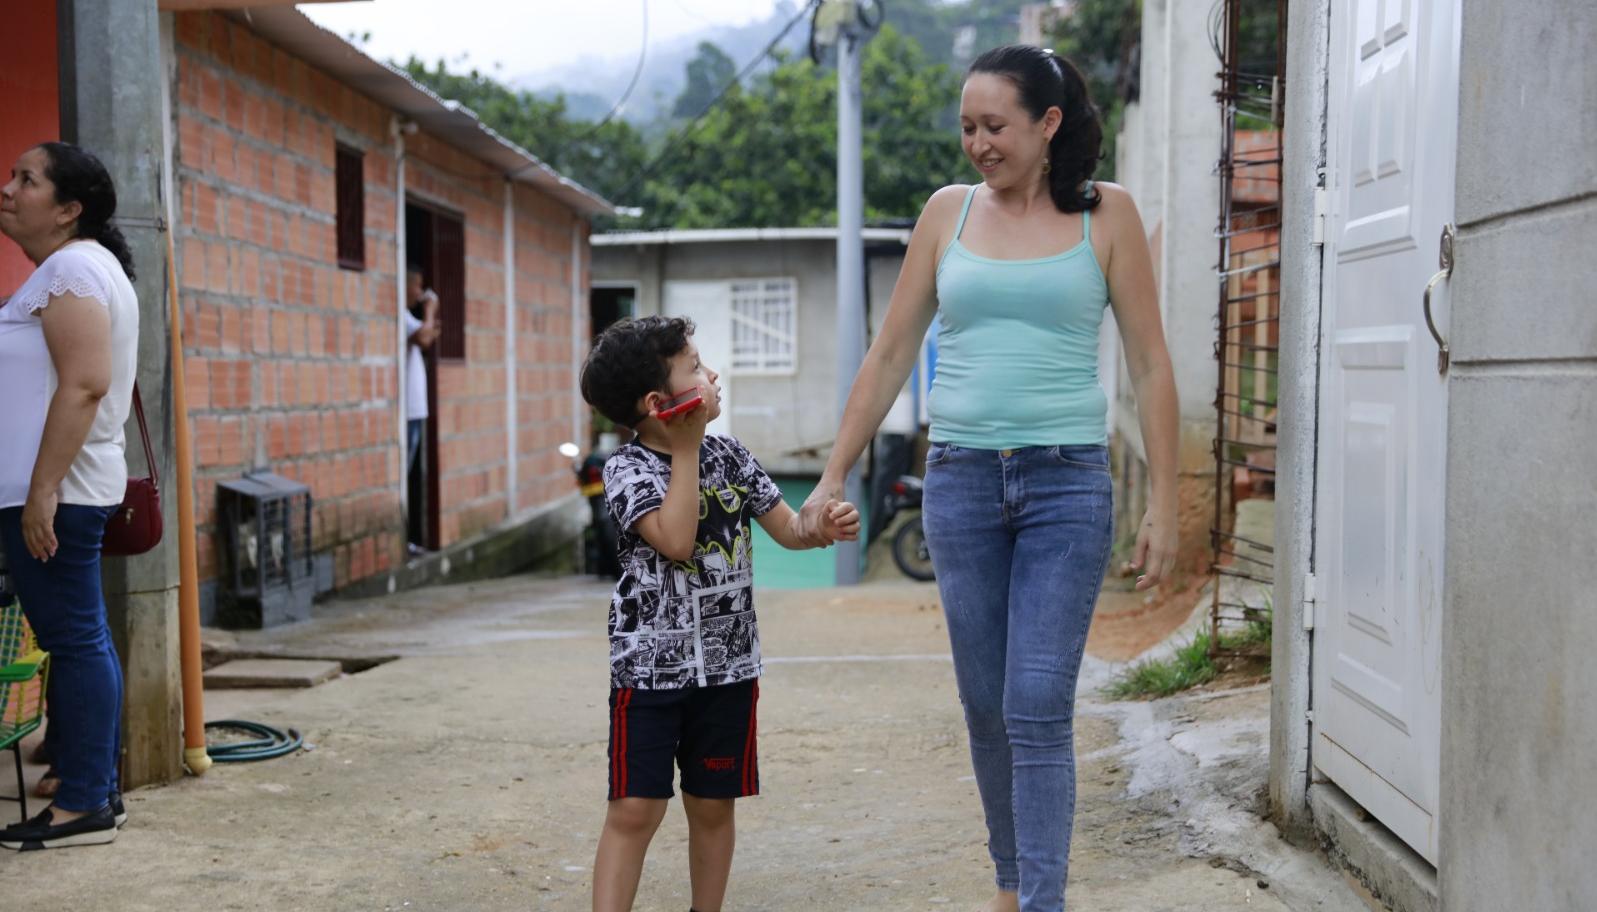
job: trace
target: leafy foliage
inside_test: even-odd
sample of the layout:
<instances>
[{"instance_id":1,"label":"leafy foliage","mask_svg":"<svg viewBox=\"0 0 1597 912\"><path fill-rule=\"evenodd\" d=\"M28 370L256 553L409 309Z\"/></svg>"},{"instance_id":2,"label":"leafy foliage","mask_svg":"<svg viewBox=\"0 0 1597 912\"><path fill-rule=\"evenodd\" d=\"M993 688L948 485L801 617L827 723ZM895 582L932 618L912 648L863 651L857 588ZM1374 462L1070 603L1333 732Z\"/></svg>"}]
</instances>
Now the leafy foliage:
<instances>
[{"instance_id":1,"label":"leafy foliage","mask_svg":"<svg viewBox=\"0 0 1597 912\"><path fill-rule=\"evenodd\" d=\"M432 66L415 57L399 65L409 76L444 98L459 101L499 133L536 155L550 166L609 198L643 167L649 153L640 131L623 120L615 119L598 127L570 116L565 97L542 98L530 92L514 90L474 68L462 73L451 72L442 59Z\"/></svg>"},{"instance_id":2,"label":"leafy foliage","mask_svg":"<svg viewBox=\"0 0 1597 912\"><path fill-rule=\"evenodd\" d=\"M645 226L684 228L829 224L835 221L836 74L805 59L783 59L775 69L754 79L748 88L734 90L669 150L642 188ZM865 207L867 220L913 218L933 190L962 178L965 164L958 140L956 112L960 78L945 64L934 64L918 44L887 25L866 46L862 62Z\"/></svg>"}]
</instances>

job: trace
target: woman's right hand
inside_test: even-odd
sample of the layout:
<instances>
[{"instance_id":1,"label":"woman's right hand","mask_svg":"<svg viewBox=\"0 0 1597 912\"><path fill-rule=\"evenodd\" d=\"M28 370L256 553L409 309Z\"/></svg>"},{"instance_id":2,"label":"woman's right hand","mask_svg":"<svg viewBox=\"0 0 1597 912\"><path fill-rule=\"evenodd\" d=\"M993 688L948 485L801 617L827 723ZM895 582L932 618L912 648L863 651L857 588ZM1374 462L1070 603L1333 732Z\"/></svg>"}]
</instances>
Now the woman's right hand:
<instances>
[{"instance_id":1,"label":"woman's right hand","mask_svg":"<svg viewBox=\"0 0 1597 912\"><path fill-rule=\"evenodd\" d=\"M832 542L823 529L823 522L829 504L844 500L842 483L823 477L799 510L798 532L801 542L808 547L819 548L828 547Z\"/></svg>"},{"instance_id":2,"label":"woman's right hand","mask_svg":"<svg viewBox=\"0 0 1597 912\"><path fill-rule=\"evenodd\" d=\"M58 495L52 491L30 490L23 509L21 520L22 532L25 545L30 555L43 564L55 555L58 545L54 530L54 521L58 504Z\"/></svg>"}]
</instances>

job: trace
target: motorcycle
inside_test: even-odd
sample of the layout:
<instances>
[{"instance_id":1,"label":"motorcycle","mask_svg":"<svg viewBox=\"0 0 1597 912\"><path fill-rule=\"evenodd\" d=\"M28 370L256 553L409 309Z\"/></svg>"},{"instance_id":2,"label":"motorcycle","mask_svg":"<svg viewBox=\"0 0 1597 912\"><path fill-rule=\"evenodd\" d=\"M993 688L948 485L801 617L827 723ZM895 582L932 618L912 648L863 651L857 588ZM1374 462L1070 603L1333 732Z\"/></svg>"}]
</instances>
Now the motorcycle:
<instances>
[{"instance_id":1,"label":"motorcycle","mask_svg":"<svg viewBox=\"0 0 1597 912\"><path fill-rule=\"evenodd\" d=\"M920 512L923 498L923 480L913 475L903 475L892 484L887 501L887 522L903 510L914 510L916 514L900 526L894 536L891 549L894 562L905 575L918 581L932 581L935 575L927 546Z\"/></svg>"},{"instance_id":2,"label":"motorcycle","mask_svg":"<svg viewBox=\"0 0 1597 912\"><path fill-rule=\"evenodd\" d=\"M590 508L590 525L584 532L583 571L608 579L620 579L621 573L618 552L618 535L608 508L604 492L603 473L604 459L594 451L583 457L576 443L567 442L558 447L561 455L573 461L572 466L580 492L588 501Z\"/></svg>"}]
</instances>

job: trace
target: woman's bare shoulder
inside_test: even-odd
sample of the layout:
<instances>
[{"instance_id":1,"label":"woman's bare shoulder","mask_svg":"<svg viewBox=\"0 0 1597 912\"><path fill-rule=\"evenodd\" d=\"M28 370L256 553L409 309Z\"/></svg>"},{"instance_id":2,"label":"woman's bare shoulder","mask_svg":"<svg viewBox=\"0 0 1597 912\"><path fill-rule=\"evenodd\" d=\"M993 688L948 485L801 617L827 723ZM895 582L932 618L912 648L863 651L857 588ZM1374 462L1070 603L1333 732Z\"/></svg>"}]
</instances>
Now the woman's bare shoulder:
<instances>
[{"instance_id":1,"label":"woman's bare shoulder","mask_svg":"<svg viewBox=\"0 0 1597 912\"><path fill-rule=\"evenodd\" d=\"M1105 181L1094 181L1091 187L1099 193L1101 201L1098 208L1102 210L1122 210L1126 208L1135 208L1135 202L1129 191L1123 186L1117 183Z\"/></svg>"},{"instance_id":2,"label":"woman's bare shoulder","mask_svg":"<svg viewBox=\"0 0 1597 912\"><path fill-rule=\"evenodd\" d=\"M942 187L933 193L923 208L923 213L940 213L950 209L957 210L963 203L966 197L972 189L972 185L960 184L953 184Z\"/></svg>"}]
</instances>

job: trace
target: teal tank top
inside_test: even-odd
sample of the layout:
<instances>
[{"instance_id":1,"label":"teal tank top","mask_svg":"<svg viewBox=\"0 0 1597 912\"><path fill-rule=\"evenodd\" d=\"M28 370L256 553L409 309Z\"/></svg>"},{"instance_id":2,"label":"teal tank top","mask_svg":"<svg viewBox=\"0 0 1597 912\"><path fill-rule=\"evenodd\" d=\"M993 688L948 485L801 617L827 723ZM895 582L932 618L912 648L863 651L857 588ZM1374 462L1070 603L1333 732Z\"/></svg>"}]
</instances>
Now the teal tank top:
<instances>
[{"instance_id":1,"label":"teal tank top","mask_svg":"<svg viewBox=\"0 0 1597 912\"><path fill-rule=\"evenodd\" d=\"M936 369L928 404L931 441L979 449L1002 450L1030 446L1105 444L1107 400L1098 376L1099 335L1109 289L1090 242L1090 212L1083 211L1083 241L1056 256L1019 260L993 259L972 254L959 240L976 190L973 186L962 207L953 238L938 265L936 279L940 324Z\"/></svg>"}]
</instances>

